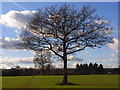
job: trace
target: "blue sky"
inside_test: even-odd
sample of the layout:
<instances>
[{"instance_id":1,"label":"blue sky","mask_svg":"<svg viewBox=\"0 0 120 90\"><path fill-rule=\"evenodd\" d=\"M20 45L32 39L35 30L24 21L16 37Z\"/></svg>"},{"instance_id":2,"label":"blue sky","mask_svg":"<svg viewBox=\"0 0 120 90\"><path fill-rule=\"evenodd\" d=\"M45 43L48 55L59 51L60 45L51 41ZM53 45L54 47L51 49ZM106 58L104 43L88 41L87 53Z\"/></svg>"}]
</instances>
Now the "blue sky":
<instances>
[{"instance_id":1,"label":"blue sky","mask_svg":"<svg viewBox=\"0 0 120 90\"><path fill-rule=\"evenodd\" d=\"M86 49L80 52L74 54L74 55L83 59L83 61L73 61L68 63L70 67L75 67L75 64L78 63L88 63L92 62L95 63L95 62L99 64L102 63L106 68L109 67L116 67L118 66L117 57L117 52L106 45L101 48L97 49L86 48ZM79 2L71 3L69 1L69 4L74 4L76 8L81 9L82 6L85 5L90 5L92 7L97 9L96 14L98 14L98 16L102 16L106 19L110 21L110 25L113 29L113 36L114 38L118 38L118 33L117 35L118 27L118 3L116 2L99 2L95 3L93 2L81 3L83 2L77 3ZM55 4L61 4L63 3L44 2L46 3L40 2L17 2L18 5L14 4L15 3L9 2L3 2L2 5L2 14L6 14L7 13L11 10L22 11L24 11L24 9L31 11L36 10L40 8L44 8ZM3 60L10 58L10 60L16 60L16 57L19 60L28 60L23 58L27 58L29 59L29 58L34 56L35 55L30 52L25 50L20 50L18 51L10 49L2 49L2 56ZM14 27L10 27L3 25L2 26L2 37L7 37L17 39L16 33L15 30L18 29ZM26 65L26 66L33 67L33 64L27 64L22 63L22 64L17 63L17 65L24 67ZM53 65L59 65L59 62L57 62L57 63ZM5 69L8 66L4 65L3 65ZM24 7L22 8L17 5Z\"/></svg>"}]
</instances>

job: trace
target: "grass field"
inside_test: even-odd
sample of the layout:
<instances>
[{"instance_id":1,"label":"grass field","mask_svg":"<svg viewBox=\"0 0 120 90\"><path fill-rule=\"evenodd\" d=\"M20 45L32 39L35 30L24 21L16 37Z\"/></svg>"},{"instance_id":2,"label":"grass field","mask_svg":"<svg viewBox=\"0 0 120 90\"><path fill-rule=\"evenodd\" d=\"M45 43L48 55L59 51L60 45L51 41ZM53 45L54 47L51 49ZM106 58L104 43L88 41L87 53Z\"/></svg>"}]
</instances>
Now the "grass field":
<instances>
[{"instance_id":1,"label":"grass field","mask_svg":"<svg viewBox=\"0 0 120 90\"><path fill-rule=\"evenodd\" d=\"M56 83L62 82L62 80L63 76L16 76L2 77L2 88L118 88L118 75L69 75L69 82L75 83L76 84L80 84L78 85L56 85Z\"/></svg>"}]
</instances>

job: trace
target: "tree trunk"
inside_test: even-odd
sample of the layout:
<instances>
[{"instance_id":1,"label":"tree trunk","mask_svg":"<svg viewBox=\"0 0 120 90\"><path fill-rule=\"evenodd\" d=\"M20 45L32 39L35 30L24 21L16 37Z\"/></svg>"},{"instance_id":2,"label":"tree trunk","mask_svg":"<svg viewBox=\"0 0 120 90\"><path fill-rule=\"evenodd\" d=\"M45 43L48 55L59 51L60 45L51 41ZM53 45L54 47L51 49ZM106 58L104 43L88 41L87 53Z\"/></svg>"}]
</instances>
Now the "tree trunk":
<instances>
[{"instance_id":1,"label":"tree trunk","mask_svg":"<svg viewBox=\"0 0 120 90\"><path fill-rule=\"evenodd\" d=\"M66 84L67 84L68 80L67 73L67 57L66 56L62 59L64 59L64 72L63 83Z\"/></svg>"},{"instance_id":2,"label":"tree trunk","mask_svg":"<svg viewBox=\"0 0 120 90\"><path fill-rule=\"evenodd\" d=\"M41 73L41 75L44 75L44 66L42 66Z\"/></svg>"},{"instance_id":3,"label":"tree trunk","mask_svg":"<svg viewBox=\"0 0 120 90\"><path fill-rule=\"evenodd\" d=\"M67 56L66 49L67 51L66 46L66 40L65 42L66 35L63 42L63 55L64 67L64 71L63 84L67 85L66 84L68 83L67 70Z\"/></svg>"}]
</instances>

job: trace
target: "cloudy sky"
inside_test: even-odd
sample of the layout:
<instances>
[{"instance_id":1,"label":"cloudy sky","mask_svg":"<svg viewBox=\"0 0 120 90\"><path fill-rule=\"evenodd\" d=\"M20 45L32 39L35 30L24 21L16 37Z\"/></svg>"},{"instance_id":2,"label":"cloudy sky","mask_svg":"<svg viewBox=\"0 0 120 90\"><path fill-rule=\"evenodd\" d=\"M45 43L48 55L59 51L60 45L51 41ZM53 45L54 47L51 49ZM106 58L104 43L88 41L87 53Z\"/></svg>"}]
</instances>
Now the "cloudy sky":
<instances>
[{"instance_id":1,"label":"cloudy sky","mask_svg":"<svg viewBox=\"0 0 120 90\"><path fill-rule=\"evenodd\" d=\"M51 3L45 2L47 3L39 2L3 2L2 5L2 13L0 17L0 23L2 26L2 35L0 38L0 46L2 46L2 56L0 59L2 66L0 66L0 68L9 68L14 67L18 65L22 67L34 67L34 65L32 61L33 59L34 53L23 49L23 48L16 45L16 44L21 43L21 42L18 37L21 31L19 30L20 28L25 26L26 23L30 21L37 9L41 8L45 9L43 8L56 4L63 4L61 3ZM91 2L87 3L81 3L76 2L78 3L70 3L68 4L73 4L79 9L84 5L89 5L92 7L97 9L96 14L100 15L98 16L102 16L106 19L110 21L110 26L113 28L112 35L115 38L112 40L116 41L112 44L108 44L99 49L87 48L84 50L68 57L69 61L68 62L68 67L74 68L77 63L87 63L89 64L90 62L94 63L103 64L105 68L113 68L118 67L118 3L116 2L112 3L108 2L104 3L106 2L100 3L102 2L95 3ZM52 63L57 67L62 67L61 61L60 61L57 60ZM54 60L56 59L54 58L53 58Z\"/></svg>"}]
</instances>

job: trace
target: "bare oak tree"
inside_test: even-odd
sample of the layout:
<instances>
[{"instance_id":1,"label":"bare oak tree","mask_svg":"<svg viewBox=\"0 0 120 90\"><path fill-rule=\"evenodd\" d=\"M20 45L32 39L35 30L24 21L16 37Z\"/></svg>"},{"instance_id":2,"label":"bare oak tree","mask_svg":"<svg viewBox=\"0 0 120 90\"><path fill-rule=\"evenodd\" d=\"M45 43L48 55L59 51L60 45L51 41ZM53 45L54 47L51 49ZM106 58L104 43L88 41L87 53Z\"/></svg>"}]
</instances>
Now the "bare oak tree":
<instances>
[{"instance_id":1,"label":"bare oak tree","mask_svg":"<svg viewBox=\"0 0 120 90\"><path fill-rule=\"evenodd\" d=\"M59 6L55 5L45 9L46 10L39 9L35 15L32 21L28 23L26 29L33 34L36 38L32 37L35 39L29 39L35 41L39 43L33 48L37 50L39 48L45 48L52 51L55 54L63 59L64 63L64 73L63 84L68 84L67 73L67 56L76 52L83 50L87 47L91 47L92 48L97 47L99 48L108 43L112 43L113 42L111 36L111 30L112 30L109 26L109 22L106 20L97 16L95 13L96 10L88 6L84 6L80 9L82 10L77 9L73 6L64 4L64 5ZM25 39L24 42L26 42Z\"/></svg>"}]
</instances>

